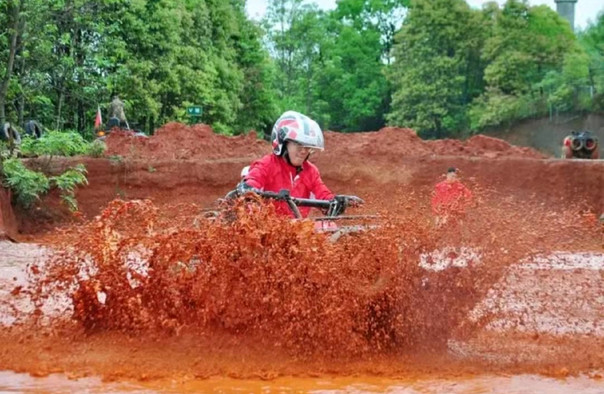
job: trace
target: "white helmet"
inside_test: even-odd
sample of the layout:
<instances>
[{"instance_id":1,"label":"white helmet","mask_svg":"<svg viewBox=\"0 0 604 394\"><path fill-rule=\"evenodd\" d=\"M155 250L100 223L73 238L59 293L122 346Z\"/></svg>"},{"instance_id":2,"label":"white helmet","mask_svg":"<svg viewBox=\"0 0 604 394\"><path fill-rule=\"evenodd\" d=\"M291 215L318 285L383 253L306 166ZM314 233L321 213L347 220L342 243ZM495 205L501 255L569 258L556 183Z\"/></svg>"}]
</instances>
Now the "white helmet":
<instances>
[{"instance_id":1,"label":"white helmet","mask_svg":"<svg viewBox=\"0 0 604 394\"><path fill-rule=\"evenodd\" d=\"M281 156L284 152L283 146L286 141L295 141L303 146L321 150L324 150L324 139L322 131L317 123L305 115L294 111L287 111L281 115L275 124L272 130L271 138L274 155Z\"/></svg>"}]
</instances>

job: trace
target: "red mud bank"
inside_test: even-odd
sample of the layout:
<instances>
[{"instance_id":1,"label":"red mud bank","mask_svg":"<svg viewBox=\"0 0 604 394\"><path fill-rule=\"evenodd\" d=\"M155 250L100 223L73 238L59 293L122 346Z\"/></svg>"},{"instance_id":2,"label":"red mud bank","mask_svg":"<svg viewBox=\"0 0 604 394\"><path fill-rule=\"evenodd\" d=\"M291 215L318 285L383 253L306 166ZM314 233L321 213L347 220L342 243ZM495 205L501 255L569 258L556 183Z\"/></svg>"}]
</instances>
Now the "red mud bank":
<instances>
[{"instance_id":1,"label":"red mud bank","mask_svg":"<svg viewBox=\"0 0 604 394\"><path fill-rule=\"evenodd\" d=\"M17 233L17 221L12 209L10 201L10 195L9 191L1 187L0 188L0 240L8 238L13 238Z\"/></svg>"},{"instance_id":2,"label":"red mud bank","mask_svg":"<svg viewBox=\"0 0 604 394\"><path fill-rule=\"evenodd\" d=\"M312 159L319 167L327 185L338 193L356 194L365 198L380 194L376 199L369 199L368 209L383 208L384 200L388 200L389 194L414 191L429 195L434 184L439 181L448 167L457 165L468 183L518 197L538 198L554 207L560 204L580 204L598 214L604 211L604 161L571 161L555 159L543 159L543 155L532 149L513 146L502 140L478 135L466 141L448 140L423 141L410 129L385 128L377 132L349 134L326 132L326 150L315 155ZM157 204L194 203L206 206L233 188L237 182L241 168L270 151L270 144L257 138L253 133L247 136L227 137L215 134L207 125L186 126L176 123L170 123L160 129L151 138L142 138L116 132L108 137L106 159L76 158L71 160L84 163L88 170L89 186L78 189L77 196L81 210L87 218L94 216L113 198L150 198ZM21 232L34 233L54 228L58 215L47 215L41 220L19 215ZM46 202L59 199L51 195Z\"/></svg>"},{"instance_id":3,"label":"red mud bank","mask_svg":"<svg viewBox=\"0 0 604 394\"><path fill-rule=\"evenodd\" d=\"M165 125L156 131L152 137L148 138L137 137L123 132L114 132L107 137L107 147L106 156L121 156L133 159L185 160L190 159L212 160L233 157L248 156L252 158L263 154L266 150L266 142L256 138L256 133L252 132L248 134L234 137L227 137L214 133L210 126L203 124L188 126L179 123L173 122Z\"/></svg>"},{"instance_id":4,"label":"red mud bank","mask_svg":"<svg viewBox=\"0 0 604 394\"><path fill-rule=\"evenodd\" d=\"M478 135L464 141L450 139L427 141L420 139L412 129L388 127L376 132L350 133L326 132L325 137L327 155L356 155L367 160L379 159L385 156L405 156L422 157L434 155L445 156L460 156L493 158L504 157L545 158L546 156L530 148L513 146L503 140L482 135ZM212 160L236 157L258 157L270 151L270 146L267 142L257 139L256 133L234 137L227 137L215 134L209 126L203 125L186 126L179 123L169 123L156 131L152 138L142 138L120 132L113 133L107 139L107 156L118 155L132 159L179 160L183 159Z\"/></svg>"}]
</instances>

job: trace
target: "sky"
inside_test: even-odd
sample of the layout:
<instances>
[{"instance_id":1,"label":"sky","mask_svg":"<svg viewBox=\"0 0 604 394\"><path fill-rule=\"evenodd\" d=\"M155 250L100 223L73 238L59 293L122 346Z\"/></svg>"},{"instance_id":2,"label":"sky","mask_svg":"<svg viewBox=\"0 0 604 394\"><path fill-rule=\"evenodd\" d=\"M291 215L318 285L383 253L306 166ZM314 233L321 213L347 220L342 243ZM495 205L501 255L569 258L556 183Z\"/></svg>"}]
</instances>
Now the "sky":
<instances>
[{"instance_id":1,"label":"sky","mask_svg":"<svg viewBox=\"0 0 604 394\"><path fill-rule=\"evenodd\" d=\"M594 22L598 13L604 11L604 1L600 0L578 0L575 6L575 29L584 29L587 25L589 20ZM268 0L246 0L246 8L249 16L254 19L261 19L266 11ZM322 9L327 10L335 8L336 0L307 0L307 2L317 4ZM529 5L540 5L545 4L555 10L556 6L554 0L528 0ZM488 0L466 0L467 3L476 8L480 8ZM500 5L504 4L506 0L496 0Z\"/></svg>"}]
</instances>

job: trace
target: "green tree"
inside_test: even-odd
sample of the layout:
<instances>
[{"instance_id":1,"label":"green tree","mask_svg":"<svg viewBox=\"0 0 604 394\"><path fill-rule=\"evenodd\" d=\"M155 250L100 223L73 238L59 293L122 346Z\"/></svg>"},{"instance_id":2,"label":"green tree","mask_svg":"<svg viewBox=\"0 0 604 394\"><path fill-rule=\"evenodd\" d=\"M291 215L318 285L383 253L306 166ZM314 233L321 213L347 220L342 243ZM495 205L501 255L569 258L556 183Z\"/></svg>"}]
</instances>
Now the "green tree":
<instances>
[{"instance_id":1,"label":"green tree","mask_svg":"<svg viewBox=\"0 0 604 394\"><path fill-rule=\"evenodd\" d=\"M373 130L383 126L389 103L390 87L384 73L391 56L392 37L398 20L402 17L407 1L399 0L378 1L370 0L339 0L336 10L326 13L297 0L274 0L269 3L267 16L264 21L268 46L277 68L276 88L280 95L279 110L292 109L302 111L315 119L325 128L332 128L343 131Z\"/></svg>"},{"instance_id":2,"label":"green tree","mask_svg":"<svg viewBox=\"0 0 604 394\"><path fill-rule=\"evenodd\" d=\"M601 12L594 23L589 25L587 29L579 35L579 40L582 47L585 51L587 55L588 67L588 84L590 91L590 97L593 93L593 106L591 109L595 111L600 111L604 110L604 12Z\"/></svg>"},{"instance_id":3,"label":"green tree","mask_svg":"<svg viewBox=\"0 0 604 394\"><path fill-rule=\"evenodd\" d=\"M4 67L0 68L0 125L3 125L6 120L6 102L9 86L11 83L15 67L16 55L19 49L22 39L24 20L24 16L25 0L7 0L0 5L0 22L3 28L2 34L0 34L0 43L5 50L1 52Z\"/></svg>"},{"instance_id":4,"label":"green tree","mask_svg":"<svg viewBox=\"0 0 604 394\"><path fill-rule=\"evenodd\" d=\"M388 76L393 86L391 111L388 116L389 124L415 128L423 136L440 138L465 128L467 123L466 114L467 106L475 96L481 92L482 69L479 57L479 52L486 34L484 18L480 12L473 10L462 0L418 0L411 3L409 12L397 37L394 49L395 60Z\"/></svg>"},{"instance_id":5,"label":"green tree","mask_svg":"<svg viewBox=\"0 0 604 394\"><path fill-rule=\"evenodd\" d=\"M494 19L492 33L485 43L482 53L482 58L487 64L484 74L487 89L473 104L470 113L472 130L478 130L484 127L513 122L530 116L547 113L549 95L555 96L549 103L570 100L569 85L563 86L563 81L581 74L582 52L576 45L576 40L567 22L547 6L529 7L526 1L508 0L501 10L490 14ZM566 72L566 77L555 74ZM566 71L562 70L566 62Z\"/></svg>"}]
</instances>

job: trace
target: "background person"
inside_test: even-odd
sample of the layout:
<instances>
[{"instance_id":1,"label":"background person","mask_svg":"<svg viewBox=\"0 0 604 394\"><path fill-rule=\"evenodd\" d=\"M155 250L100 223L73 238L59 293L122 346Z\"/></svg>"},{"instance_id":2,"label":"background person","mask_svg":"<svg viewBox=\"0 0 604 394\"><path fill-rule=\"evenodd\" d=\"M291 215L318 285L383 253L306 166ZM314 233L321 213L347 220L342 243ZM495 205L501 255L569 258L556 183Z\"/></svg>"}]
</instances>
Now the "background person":
<instances>
[{"instance_id":1,"label":"background person","mask_svg":"<svg viewBox=\"0 0 604 394\"><path fill-rule=\"evenodd\" d=\"M436 217L436 225L439 227L452 221L459 222L465 214L465 210L472 199L472 193L459 179L459 171L456 167L451 167L447 170L446 179L436 184L432 197L431 204L433 212Z\"/></svg>"}]
</instances>

